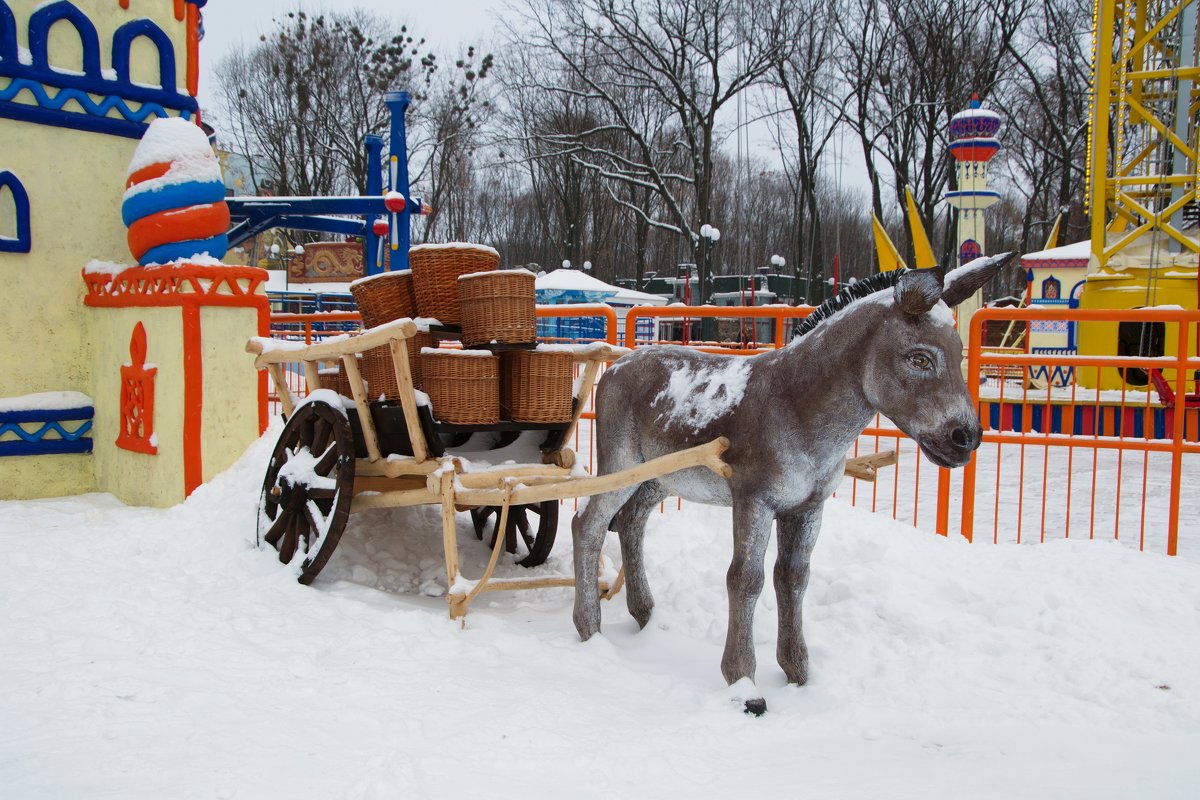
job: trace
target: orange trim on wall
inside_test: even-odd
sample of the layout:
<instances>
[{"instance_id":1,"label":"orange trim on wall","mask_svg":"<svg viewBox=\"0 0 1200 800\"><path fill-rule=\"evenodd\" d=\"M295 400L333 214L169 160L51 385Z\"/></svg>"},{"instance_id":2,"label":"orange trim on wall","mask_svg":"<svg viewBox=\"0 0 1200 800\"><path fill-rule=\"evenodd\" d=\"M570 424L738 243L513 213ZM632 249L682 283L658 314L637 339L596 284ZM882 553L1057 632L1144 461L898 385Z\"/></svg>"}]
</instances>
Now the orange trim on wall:
<instances>
[{"instance_id":1,"label":"orange trim on wall","mask_svg":"<svg viewBox=\"0 0 1200 800\"><path fill-rule=\"evenodd\" d=\"M186 84L188 92L192 97L198 97L198 78L199 68L198 59L199 37L199 8L195 5L189 3L186 7L187 22L186 43L187 62L186 67ZM184 19L179 8L185 0L176 0L176 19Z\"/></svg>"},{"instance_id":2,"label":"orange trim on wall","mask_svg":"<svg viewBox=\"0 0 1200 800\"><path fill-rule=\"evenodd\" d=\"M203 395L202 331L200 321L200 305L188 304L182 307L184 358L184 388L183 450L185 495L190 495L203 481L202 441Z\"/></svg>"},{"instance_id":3,"label":"orange trim on wall","mask_svg":"<svg viewBox=\"0 0 1200 800\"><path fill-rule=\"evenodd\" d=\"M202 333L200 322L200 308L208 306L255 308L258 313L258 334L265 336L269 331L270 308L267 295L256 293L268 280L268 272L259 268L239 266L208 266L186 263L176 266L132 267L117 274L82 272L88 290L83 302L88 306L118 308L149 307L178 307L182 309L184 360L184 421L183 446L185 494L189 494L203 482L202 440L203 380ZM260 432L266 428L266 374L259 372L259 418Z\"/></svg>"}]
</instances>

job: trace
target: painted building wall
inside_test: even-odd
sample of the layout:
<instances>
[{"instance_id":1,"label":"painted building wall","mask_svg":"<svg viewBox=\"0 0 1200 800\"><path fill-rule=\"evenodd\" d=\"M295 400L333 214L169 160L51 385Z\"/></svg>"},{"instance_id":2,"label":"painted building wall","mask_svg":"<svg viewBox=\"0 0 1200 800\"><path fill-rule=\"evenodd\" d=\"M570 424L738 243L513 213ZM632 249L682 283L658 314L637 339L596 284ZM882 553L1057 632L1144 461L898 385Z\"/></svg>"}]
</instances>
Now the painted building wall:
<instances>
[{"instance_id":1,"label":"painted building wall","mask_svg":"<svg viewBox=\"0 0 1200 800\"><path fill-rule=\"evenodd\" d=\"M81 268L94 259L118 263L131 261L120 213L125 169L148 122L163 116L194 118L199 14L205 0L0 0L0 265L7 305L0 319L0 398L67 390L88 393L95 402L92 455L26 455L0 458L0 498L62 495L94 490L112 491L127 502L163 505L184 498L178 467L184 419L181 307L85 308ZM214 326L203 352L231 363L204 365L210 388L246 393L244 398L222 399L217 391L200 427L228 429L203 446L205 478L225 467L257 433L256 376L240 347L260 330L259 311L247 307L202 313ZM157 365L155 427L160 450L153 456L116 449L121 364L128 361L131 329L141 320L149 335L149 360Z\"/></svg>"},{"instance_id":2,"label":"painted building wall","mask_svg":"<svg viewBox=\"0 0 1200 800\"><path fill-rule=\"evenodd\" d=\"M97 400L97 414L94 425L94 458L97 489L112 493L130 505L169 506L186 497L182 479L184 410L183 337L181 308L132 308L87 309L88 329L93 338L94 376L90 391ZM147 362L157 369L154 385L154 433L158 451L155 455L133 452L115 446L121 421L115 407L121 394L121 365L130 362L129 341L137 322L143 323L147 341Z\"/></svg>"}]
</instances>

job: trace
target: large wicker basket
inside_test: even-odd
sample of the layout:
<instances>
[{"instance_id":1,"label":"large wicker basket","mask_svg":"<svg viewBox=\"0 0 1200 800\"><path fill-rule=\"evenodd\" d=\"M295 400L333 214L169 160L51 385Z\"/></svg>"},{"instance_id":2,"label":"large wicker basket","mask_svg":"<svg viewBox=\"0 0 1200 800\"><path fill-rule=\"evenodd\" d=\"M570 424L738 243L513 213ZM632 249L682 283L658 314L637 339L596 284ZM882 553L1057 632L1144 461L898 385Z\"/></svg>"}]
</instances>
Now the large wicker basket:
<instances>
[{"instance_id":1,"label":"large wicker basket","mask_svg":"<svg viewBox=\"0 0 1200 800\"><path fill-rule=\"evenodd\" d=\"M522 269L493 271L463 275L458 278L458 291L463 345L470 346L495 342L506 344L531 344L536 341L536 317L535 276L530 272Z\"/></svg>"},{"instance_id":2,"label":"large wicker basket","mask_svg":"<svg viewBox=\"0 0 1200 800\"><path fill-rule=\"evenodd\" d=\"M371 328L400 318L416 316L416 305L413 274L408 270L388 272L354 281L349 286L363 320L364 327Z\"/></svg>"},{"instance_id":3,"label":"large wicker basket","mask_svg":"<svg viewBox=\"0 0 1200 800\"><path fill-rule=\"evenodd\" d=\"M460 325L460 316L457 277L465 274L495 270L499 264L499 254L495 249L481 245L458 243L420 245L410 248L409 257L414 283L417 310L421 317L434 318L446 325Z\"/></svg>"},{"instance_id":4,"label":"large wicker basket","mask_svg":"<svg viewBox=\"0 0 1200 800\"><path fill-rule=\"evenodd\" d=\"M485 351L439 350L426 348L422 352L424 391L429 395L434 417L443 422L461 425L493 425L499 422L499 358Z\"/></svg>"},{"instance_id":5,"label":"large wicker basket","mask_svg":"<svg viewBox=\"0 0 1200 800\"><path fill-rule=\"evenodd\" d=\"M399 399L400 395L391 354L390 345L385 344L363 352L361 365L362 375L368 386L371 400L377 400L382 396L389 400ZM429 332L419 332L406 341L411 375L415 389L422 389L422 358L420 353L423 348L433 347L436 341Z\"/></svg>"},{"instance_id":6,"label":"large wicker basket","mask_svg":"<svg viewBox=\"0 0 1200 800\"><path fill-rule=\"evenodd\" d=\"M508 351L501 353L501 410L504 417L517 422L542 423L570 422L573 412L573 355L569 352L546 350L525 351Z\"/></svg>"}]
</instances>

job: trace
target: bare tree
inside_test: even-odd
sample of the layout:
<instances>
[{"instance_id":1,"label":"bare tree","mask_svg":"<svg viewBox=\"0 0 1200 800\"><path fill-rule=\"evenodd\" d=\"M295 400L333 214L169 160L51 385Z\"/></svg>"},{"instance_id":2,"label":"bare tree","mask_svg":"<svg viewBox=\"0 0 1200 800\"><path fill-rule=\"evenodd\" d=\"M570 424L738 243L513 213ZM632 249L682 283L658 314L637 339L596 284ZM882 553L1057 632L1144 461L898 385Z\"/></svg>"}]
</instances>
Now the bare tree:
<instances>
[{"instance_id":1,"label":"bare tree","mask_svg":"<svg viewBox=\"0 0 1200 800\"><path fill-rule=\"evenodd\" d=\"M677 234L694 261L704 264L697 228L710 220L714 211L713 169L720 111L743 90L759 81L774 63L781 36L778 28L765 23L752 41L740 36L740 13L754 14L764 20L778 19L776 3L759 0L530 0L524 19L527 27L517 35L538 55L560 66L570 79L535 86L546 94L570 94L585 100L597 119L595 126L558 143L577 161L609 182L652 191L662 203L662 216L652 216L625 195L612 190L609 197L651 225ZM670 113L669 124L648 127L630 115L630 98L646 94ZM615 132L627 143L616 149L609 142ZM673 138L664 142L655 136L669 130Z\"/></svg>"},{"instance_id":2,"label":"bare tree","mask_svg":"<svg viewBox=\"0 0 1200 800\"><path fill-rule=\"evenodd\" d=\"M877 214L884 215L876 159L883 160L894 178L891 192L897 206L903 203L903 186L912 186L918 209L928 226L946 188L953 186L955 175L948 153L946 133L949 117L966 107L974 92L985 98L992 93L1011 54L1010 44L1034 7L1032 0L848 0L853 10L841 16L847 80L853 95L851 122L862 144L872 179ZM942 251L946 262L952 259L953 244L948 239Z\"/></svg>"},{"instance_id":3,"label":"bare tree","mask_svg":"<svg viewBox=\"0 0 1200 800\"><path fill-rule=\"evenodd\" d=\"M776 140L783 158L783 172L795 196L793 207L797 218L793 230L791 260L796 278L805 277L811 286L825 263L822 228L821 186L826 148L837 133L844 118L833 63L835 43L831 4L826 0L797 0L785 5L778 25L789 33L784 45L777 52L777 60L768 74L768 85L773 88L772 100L781 109L770 117ZM807 275L801 275L801 266L807 266ZM789 138L792 146L784 145Z\"/></svg>"},{"instance_id":4,"label":"bare tree","mask_svg":"<svg viewBox=\"0 0 1200 800\"><path fill-rule=\"evenodd\" d=\"M410 88L418 93L436 68L432 55L418 56L423 40L416 39L403 27L389 35L387 22L362 12L311 17L300 10L277 21L275 31L250 50L233 51L218 63L219 122L225 134L268 176L251 175L258 187L282 195L318 195L365 191L367 167L362 143L366 134L386 132L390 115L382 98L388 90Z\"/></svg>"},{"instance_id":5,"label":"bare tree","mask_svg":"<svg viewBox=\"0 0 1200 800\"><path fill-rule=\"evenodd\" d=\"M1084 213L1086 143L1089 107L1090 75L1091 5L1087 0L1048 0L1030 19L1026 30L1008 46L1016 68L1003 84L1000 104L1006 115L1006 163L1014 176L1010 187L1024 197L1020 243L1023 249L1039 247L1060 210L1067 209L1064 233L1068 241L1088 235L1090 224Z\"/></svg>"},{"instance_id":6,"label":"bare tree","mask_svg":"<svg viewBox=\"0 0 1200 800\"><path fill-rule=\"evenodd\" d=\"M431 242L437 239L460 240L469 238L472 210L472 185L475 179L476 157L482 144L484 129L492 114L492 102L483 86L495 62L491 53L480 55L474 46L468 46L466 53L455 61L455 72L441 72L431 80L423 102L414 114L414 136L410 136L410 152L416 154L420 166L410 177L414 190L430 203L431 212L422 218L424 239Z\"/></svg>"}]
</instances>

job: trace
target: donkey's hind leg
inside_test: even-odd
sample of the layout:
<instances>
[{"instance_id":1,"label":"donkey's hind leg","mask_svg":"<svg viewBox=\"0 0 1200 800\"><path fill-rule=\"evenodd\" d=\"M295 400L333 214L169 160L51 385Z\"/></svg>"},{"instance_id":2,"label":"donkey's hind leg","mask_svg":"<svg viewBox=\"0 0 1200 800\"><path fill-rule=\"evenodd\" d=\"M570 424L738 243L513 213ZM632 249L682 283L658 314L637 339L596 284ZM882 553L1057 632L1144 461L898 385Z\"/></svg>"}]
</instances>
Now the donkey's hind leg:
<instances>
[{"instance_id":1,"label":"donkey's hind leg","mask_svg":"<svg viewBox=\"0 0 1200 800\"><path fill-rule=\"evenodd\" d=\"M648 623L654 604L653 598L646 575L643 548L646 522L651 511L667 496L658 481L647 481L639 486L630 499L626 501L612 522L611 528L619 533L623 566L625 571L627 608L642 629Z\"/></svg>"},{"instance_id":2,"label":"donkey's hind leg","mask_svg":"<svg viewBox=\"0 0 1200 800\"><path fill-rule=\"evenodd\" d=\"M597 576L600 551L611 521L621 507L634 492L635 486L591 497L584 508L575 515L572 521L573 555L575 578L575 595L573 619L581 639L585 641L600 630L601 616Z\"/></svg>"},{"instance_id":3,"label":"donkey's hind leg","mask_svg":"<svg viewBox=\"0 0 1200 800\"><path fill-rule=\"evenodd\" d=\"M809 579L811 553L816 543L821 523L822 505L812 509L791 512L777 516L778 555L774 572L774 580L778 605L778 628L777 659L790 683L801 685L806 683L808 676L808 652L803 634L802 621L803 598Z\"/></svg>"}]
</instances>

